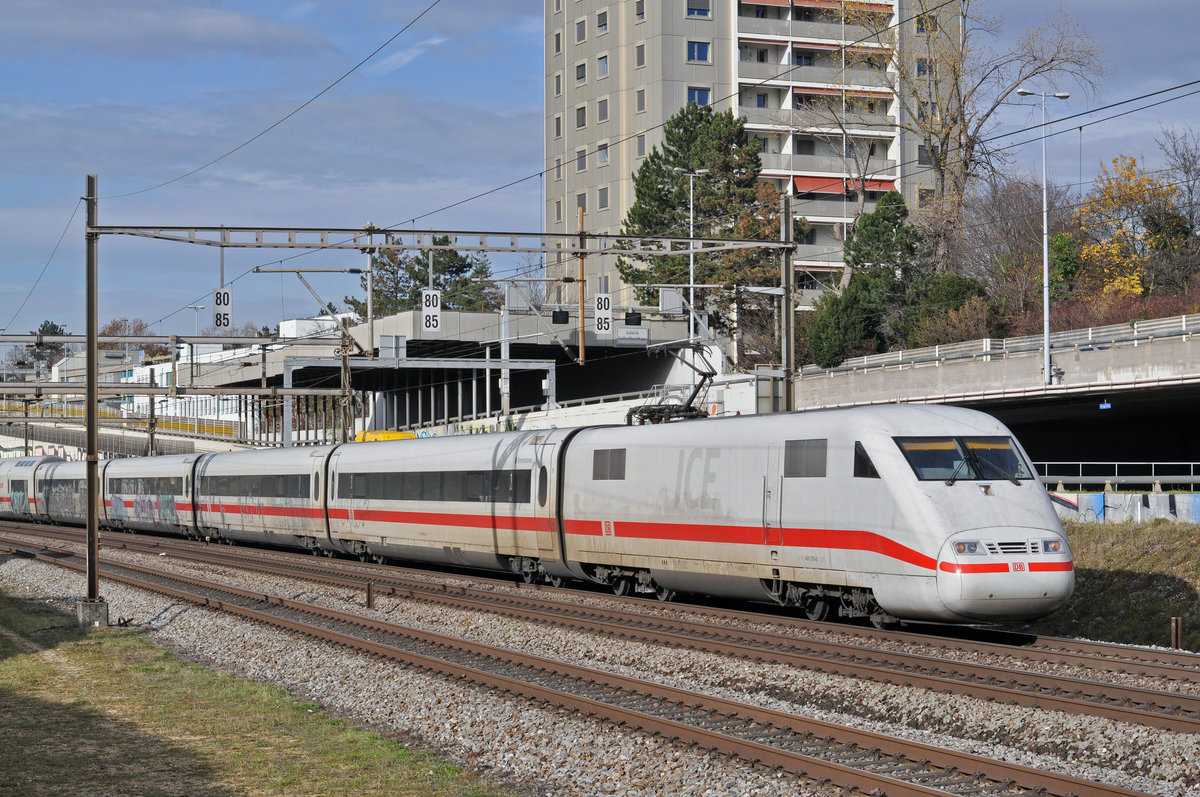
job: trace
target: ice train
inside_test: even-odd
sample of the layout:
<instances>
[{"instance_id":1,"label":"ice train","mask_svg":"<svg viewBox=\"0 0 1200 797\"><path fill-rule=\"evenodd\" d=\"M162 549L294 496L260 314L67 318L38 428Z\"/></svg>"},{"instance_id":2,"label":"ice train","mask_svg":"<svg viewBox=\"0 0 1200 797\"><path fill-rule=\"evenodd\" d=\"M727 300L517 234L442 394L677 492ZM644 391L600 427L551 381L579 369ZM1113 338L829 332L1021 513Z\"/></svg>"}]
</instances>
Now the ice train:
<instances>
[{"instance_id":1,"label":"ice train","mask_svg":"<svg viewBox=\"0 0 1200 797\"><path fill-rule=\"evenodd\" d=\"M1004 425L982 412L933 405L892 405L629 426L600 426L234 452L108 460L100 462L100 527L176 533L196 538L258 542L375 559L438 563L510 572L533 582L583 581L607 585L615 592L669 597L690 593L794 606L810 618L865 617L875 621L999 622L1043 616L1067 601L1075 584L1072 558L1063 529L1025 453ZM31 457L0 460L0 518L78 525L85 523L85 463Z\"/></svg>"}]
</instances>

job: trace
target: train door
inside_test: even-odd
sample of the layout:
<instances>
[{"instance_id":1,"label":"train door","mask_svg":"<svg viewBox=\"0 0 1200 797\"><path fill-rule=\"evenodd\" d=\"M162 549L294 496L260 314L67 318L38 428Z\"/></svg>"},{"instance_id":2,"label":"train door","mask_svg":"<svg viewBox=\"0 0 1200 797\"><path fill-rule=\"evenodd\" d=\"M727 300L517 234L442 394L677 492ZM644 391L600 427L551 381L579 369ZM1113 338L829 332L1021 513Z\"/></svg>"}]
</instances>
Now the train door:
<instances>
[{"instance_id":1,"label":"train door","mask_svg":"<svg viewBox=\"0 0 1200 797\"><path fill-rule=\"evenodd\" d=\"M762 514L763 540L764 544L770 546L778 546L782 544L782 521L783 485L782 466L783 446L780 442L768 445L766 469L763 478Z\"/></svg>"}]
</instances>

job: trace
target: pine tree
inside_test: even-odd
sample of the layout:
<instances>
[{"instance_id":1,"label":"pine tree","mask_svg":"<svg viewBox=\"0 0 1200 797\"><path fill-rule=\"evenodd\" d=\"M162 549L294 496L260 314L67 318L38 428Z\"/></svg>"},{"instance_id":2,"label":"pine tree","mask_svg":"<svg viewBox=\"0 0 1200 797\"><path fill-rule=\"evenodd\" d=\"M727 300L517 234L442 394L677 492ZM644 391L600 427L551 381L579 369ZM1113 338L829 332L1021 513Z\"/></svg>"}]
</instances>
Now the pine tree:
<instances>
[{"instance_id":1,"label":"pine tree","mask_svg":"<svg viewBox=\"0 0 1200 797\"><path fill-rule=\"evenodd\" d=\"M480 312L496 310L501 304L500 291L490 282L491 268L486 256L478 253L464 254L454 250L436 248L433 252L433 287L442 291L443 309ZM373 287L373 310L376 318L421 308L421 291L429 286L429 253L384 250L372 255ZM364 318L367 313L366 300L347 296L343 298L349 308ZM434 236L433 241L436 246L448 246L448 236ZM367 280L365 275L359 279L365 296Z\"/></svg>"}]
</instances>

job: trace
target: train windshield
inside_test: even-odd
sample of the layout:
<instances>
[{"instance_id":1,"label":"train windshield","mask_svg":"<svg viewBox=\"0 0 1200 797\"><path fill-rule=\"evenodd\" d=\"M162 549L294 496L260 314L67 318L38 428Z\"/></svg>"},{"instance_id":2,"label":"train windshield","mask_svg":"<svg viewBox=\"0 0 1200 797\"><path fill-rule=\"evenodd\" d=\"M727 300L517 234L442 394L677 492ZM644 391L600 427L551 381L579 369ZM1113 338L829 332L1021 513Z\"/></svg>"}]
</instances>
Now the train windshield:
<instances>
[{"instance_id":1,"label":"train windshield","mask_svg":"<svg viewBox=\"0 0 1200 797\"><path fill-rule=\"evenodd\" d=\"M903 437L894 438L919 480L943 480L951 483L957 480L983 480L1000 478L1015 482L1034 479L1032 470L1015 446L1011 438L1005 437Z\"/></svg>"}]
</instances>

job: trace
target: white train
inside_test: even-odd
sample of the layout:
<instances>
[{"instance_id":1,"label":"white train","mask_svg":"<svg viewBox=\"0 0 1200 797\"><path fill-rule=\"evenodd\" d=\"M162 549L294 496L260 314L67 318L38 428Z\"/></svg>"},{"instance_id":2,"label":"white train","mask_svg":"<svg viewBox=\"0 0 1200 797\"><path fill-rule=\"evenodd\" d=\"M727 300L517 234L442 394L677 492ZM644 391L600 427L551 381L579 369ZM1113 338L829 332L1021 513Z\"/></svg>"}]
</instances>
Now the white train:
<instances>
[{"instance_id":1,"label":"white train","mask_svg":"<svg viewBox=\"0 0 1200 797\"><path fill-rule=\"evenodd\" d=\"M302 448L115 460L100 463L102 527L172 532L200 538L254 541L368 558L452 564L519 574L529 581L585 581L607 585L620 595L693 593L796 606L813 619L835 616L950 622L988 622L1041 617L1067 601L1075 584L1072 557L1058 518L1025 453L1006 428L988 415L964 409L924 405L893 405L636 426L586 427ZM0 517L69 524L84 523L84 464L39 457L0 461Z\"/></svg>"}]
</instances>

